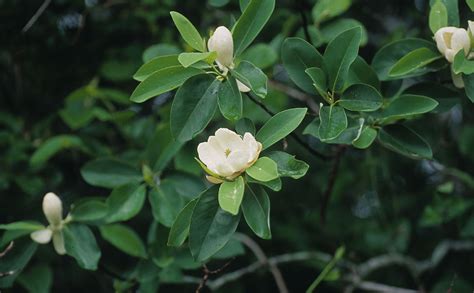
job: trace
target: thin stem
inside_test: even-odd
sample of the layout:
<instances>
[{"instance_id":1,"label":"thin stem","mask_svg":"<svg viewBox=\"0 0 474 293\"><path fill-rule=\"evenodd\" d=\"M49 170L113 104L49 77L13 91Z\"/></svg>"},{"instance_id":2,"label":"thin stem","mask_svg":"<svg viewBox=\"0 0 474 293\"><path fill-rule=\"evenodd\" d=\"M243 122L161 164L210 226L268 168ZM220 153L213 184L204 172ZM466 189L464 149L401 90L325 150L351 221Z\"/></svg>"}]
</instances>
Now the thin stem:
<instances>
[{"instance_id":1,"label":"thin stem","mask_svg":"<svg viewBox=\"0 0 474 293\"><path fill-rule=\"evenodd\" d=\"M199 283L199 284L195 292L197 293L201 292L204 287L205 287L208 280L211 275L215 275L220 273L228 267L232 262L235 258L232 258L232 259L219 268L215 270L209 270L206 264L203 265L203 276Z\"/></svg>"},{"instance_id":2,"label":"thin stem","mask_svg":"<svg viewBox=\"0 0 474 293\"><path fill-rule=\"evenodd\" d=\"M332 168L330 172L328 183L326 190L323 196L320 214L320 219L323 224L324 224L326 216L326 212L330 197L332 193L336 180L338 173L340 162L340 160L346 148L344 145L339 145L335 155L335 160L334 160Z\"/></svg>"},{"instance_id":3,"label":"thin stem","mask_svg":"<svg viewBox=\"0 0 474 293\"><path fill-rule=\"evenodd\" d=\"M323 160L327 160L332 158L331 157L321 153L316 150L315 150L307 143L301 139L298 135L293 132L289 134L291 135L290 136L310 153L315 156ZM254 98L251 94L247 93L246 92L247 97L253 102L261 108L267 113L271 116L275 115L268 107L258 100Z\"/></svg>"},{"instance_id":4,"label":"thin stem","mask_svg":"<svg viewBox=\"0 0 474 293\"><path fill-rule=\"evenodd\" d=\"M35 13L22 29L22 33L26 33L35 23L38 19L43 13L50 4L51 2L51 0L45 0Z\"/></svg>"}]
</instances>

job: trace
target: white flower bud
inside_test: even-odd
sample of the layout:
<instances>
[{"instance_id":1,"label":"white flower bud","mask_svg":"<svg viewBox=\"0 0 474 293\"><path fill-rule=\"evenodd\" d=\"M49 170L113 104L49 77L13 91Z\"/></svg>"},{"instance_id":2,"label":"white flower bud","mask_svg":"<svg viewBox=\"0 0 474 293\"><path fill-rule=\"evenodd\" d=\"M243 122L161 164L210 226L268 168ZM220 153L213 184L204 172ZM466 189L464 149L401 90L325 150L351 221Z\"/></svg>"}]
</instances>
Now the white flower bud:
<instances>
[{"instance_id":1,"label":"white flower bud","mask_svg":"<svg viewBox=\"0 0 474 293\"><path fill-rule=\"evenodd\" d=\"M63 255L66 254L66 250L65 248L63 232L60 230L56 231L54 231L52 239L53 239L53 245L55 250L59 255Z\"/></svg>"},{"instance_id":2,"label":"white flower bud","mask_svg":"<svg viewBox=\"0 0 474 293\"><path fill-rule=\"evenodd\" d=\"M207 142L200 143L197 149L199 158L206 166L210 171L223 178L231 180L238 176L253 164L257 160L262 148L262 144L256 141L252 134L248 133L244 134L243 138L236 133L226 128L221 128L216 131L215 136L210 136ZM219 180L213 180L214 178L208 181L215 183L220 183Z\"/></svg>"},{"instance_id":3,"label":"white flower bud","mask_svg":"<svg viewBox=\"0 0 474 293\"><path fill-rule=\"evenodd\" d=\"M44 228L46 229L39 230L31 233L30 236L32 239L34 241L40 244L46 244L50 242L53 234L52 230L48 228Z\"/></svg>"},{"instance_id":4,"label":"white flower bud","mask_svg":"<svg viewBox=\"0 0 474 293\"><path fill-rule=\"evenodd\" d=\"M208 51L216 51L217 55L216 61L219 67L222 71L227 72L227 70L233 66L233 40L231 32L224 26L220 26L214 31L213 35L209 38L208 43Z\"/></svg>"},{"instance_id":5,"label":"white flower bud","mask_svg":"<svg viewBox=\"0 0 474 293\"><path fill-rule=\"evenodd\" d=\"M437 45L438 49L445 57L450 63L452 63L456 54L462 49L467 56L470 50L470 39L468 33L465 29L453 27L445 27L439 29L435 34L435 38Z\"/></svg>"},{"instance_id":6,"label":"white flower bud","mask_svg":"<svg viewBox=\"0 0 474 293\"><path fill-rule=\"evenodd\" d=\"M43 211L47 219L51 226L56 227L61 225L62 217L62 203L59 197L55 194L50 192L51 193L48 193L44 196L42 205Z\"/></svg>"}]
</instances>

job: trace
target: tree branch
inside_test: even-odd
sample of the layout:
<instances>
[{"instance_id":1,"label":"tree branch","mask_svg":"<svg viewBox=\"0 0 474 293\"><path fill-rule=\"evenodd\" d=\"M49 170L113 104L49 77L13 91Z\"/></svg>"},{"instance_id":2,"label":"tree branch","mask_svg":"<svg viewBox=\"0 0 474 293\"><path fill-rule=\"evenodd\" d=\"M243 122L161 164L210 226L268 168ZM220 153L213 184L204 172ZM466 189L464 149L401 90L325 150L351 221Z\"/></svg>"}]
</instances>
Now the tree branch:
<instances>
[{"instance_id":1,"label":"tree branch","mask_svg":"<svg viewBox=\"0 0 474 293\"><path fill-rule=\"evenodd\" d=\"M35 23L38 19L43 13L50 4L51 2L51 0L45 0L35 13L22 29L22 33L26 33Z\"/></svg>"},{"instance_id":2,"label":"tree branch","mask_svg":"<svg viewBox=\"0 0 474 293\"><path fill-rule=\"evenodd\" d=\"M331 169L327 186L326 190L323 195L322 203L321 204L320 217L321 223L323 223L324 224L326 216L326 212L329 201L335 184L338 173L341 158L344 153L346 149L346 145L339 145L335 155L335 157L332 168Z\"/></svg>"},{"instance_id":3,"label":"tree branch","mask_svg":"<svg viewBox=\"0 0 474 293\"><path fill-rule=\"evenodd\" d=\"M319 108L318 104L314 101L313 97L307 94L289 86L274 80L269 80L268 82L270 87L271 87L286 94L290 97L299 101L306 103L309 109L317 115L319 115Z\"/></svg>"},{"instance_id":4,"label":"tree branch","mask_svg":"<svg viewBox=\"0 0 474 293\"><path fill-rule=\"evenodd\" d=\"M292 138L309 152L313 155L323 160L327 160L332 158L331 157L321 153L316 150L313 149L309 144L304 141L297 135L293 132L289 134ZM275 115L268 107L258 100L254 98L251 94L247 92L246 95L249 99L261 108L267 113L271 116Z\"/></svg>"}]
</instances>

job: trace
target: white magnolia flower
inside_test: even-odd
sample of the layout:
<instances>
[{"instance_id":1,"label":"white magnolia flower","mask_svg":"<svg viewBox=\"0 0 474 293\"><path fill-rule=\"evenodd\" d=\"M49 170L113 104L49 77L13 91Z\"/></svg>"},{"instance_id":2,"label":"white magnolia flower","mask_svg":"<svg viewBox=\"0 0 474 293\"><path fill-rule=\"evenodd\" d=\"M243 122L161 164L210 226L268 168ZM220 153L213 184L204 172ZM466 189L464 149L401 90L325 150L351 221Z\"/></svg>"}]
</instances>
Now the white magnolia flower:
<instances>
[{"instance_id":1,"label":"white magnolia flower","mask_svg":"<svg viewBox=\"0 0 474 293\"><path fill-rule=\"evenodd\" d=\"M224 128L220 128L215 132L215 136L210 136L207 142L200 143L197 148L198 154L200 160L214 176L207 176L208 180L213 183L222 183L222 179L233 180L253 164L257 160L262 149L262 144L256 141L253 135L247 132L243 137L228 129Z\"/></svg>"},{"instance_id":2,"label":"white magnolia flower","mask_svg":"<svg viewBox=\"0 0 474 293\"><path fill-rule=\"evenodd\" d=\"M451 27L443 27L436 32L434 37L436 41L438 49L445 57L450 63L452 63L456 54L462 49L466 55L468 55L471 47L470 40L468 33L465 29L461 28Z\"/></svg>"},{"instance_id":3,"label":"white magnolia flower","mask_svg":"<svg viewBox=\"0 0 474 293\"><path fill-rule=\"evenodd\" d=\"M233 39L232 34L227 28L223 26L219 26L214 32L212 36L208 39L208 51L214 51L217 53L216 62L219 68L222 72L224 76L228 73L229 69L234 69L234 56ZM236 81L240 92L249 92L251 88L249 88L238 80Z\"/></svg>"},{"instance_id":4,"label":"white magnolia flower","mask_svg":"<svg viewBox=\"0 0 474 293\"><path fill-rule=\"evenodd\" d=\"M53 245L57 253L63 256L66 252L64 244L64 239L62 230L64 222L62 215L63 211L62 207L62 203L59 197L55 194L50 192L44 196L42 206L44 214L50 224L44 229L33 232L30 236L36 242L42 244L46 244L53 240Z\"/></svg>"}]
</instances>

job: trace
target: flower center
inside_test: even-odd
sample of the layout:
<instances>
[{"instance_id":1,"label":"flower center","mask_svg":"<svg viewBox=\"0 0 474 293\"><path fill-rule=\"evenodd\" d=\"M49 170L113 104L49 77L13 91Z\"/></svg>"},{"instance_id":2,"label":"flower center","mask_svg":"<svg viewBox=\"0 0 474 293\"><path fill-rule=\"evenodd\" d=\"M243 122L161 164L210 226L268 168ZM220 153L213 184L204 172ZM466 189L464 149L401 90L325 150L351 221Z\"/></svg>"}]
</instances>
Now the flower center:
<instances>
[{"instance_id":1,"label":"flower center","mask_svg":"<svg viewBox=\"0 0 474 293\"><path fill-rule=\"evenodd\" d=\"M225 151L225 156L228 157L230 155L231 151L228 147Z\"/></svg>"}]
</instances>

